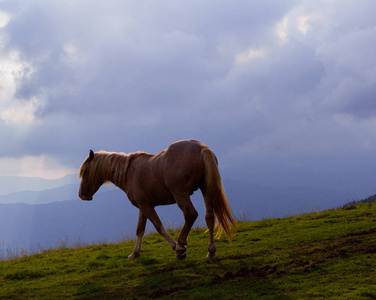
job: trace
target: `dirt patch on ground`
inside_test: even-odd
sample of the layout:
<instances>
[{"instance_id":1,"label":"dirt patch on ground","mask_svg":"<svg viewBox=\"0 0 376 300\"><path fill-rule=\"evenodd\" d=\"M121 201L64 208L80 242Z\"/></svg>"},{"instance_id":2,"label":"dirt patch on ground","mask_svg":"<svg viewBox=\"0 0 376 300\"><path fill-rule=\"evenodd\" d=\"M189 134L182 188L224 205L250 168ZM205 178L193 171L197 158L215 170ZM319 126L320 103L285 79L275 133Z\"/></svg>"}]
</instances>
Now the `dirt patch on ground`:
<instances>
[{"instance_id":1,"label":"dirt patch on ground","mask_svg":"<svg viewBox=\"0 0 376 300\"><path fill-rule=\"evenodd\" d=\"M150 294L149 293L149 298L155 299L156 298L160 298L160 297L169 295L174 292L186 289L187 288L186 286L182 286L182 287L162 287L152 290Z\"/></svg>"},{"instance_id":2,"label":"dirt patch on ground","mask_svg":"<svg viewBox=\"0 0 376 300\"><path fill-rule=\"evenodd\" d=\"M304 257L309 257L319 253L323 259L327 258L342 257L352 253L375 253L376 249L376 243L370 243L366 240L372 240L376 241L376 229L371 229L369 230L354 232L350 233L339 236L337 238L329 240L324 240L318 243L312 244L303 245L293 250L292 259L298 259Z\"/></svg>"},{"instance_id":3,"label":"dirt patch on ground","mask_svg":"<svg viewBox=\"0 0 376 300\"><path fill-rule=\"evenodd\" d=\"M318 267L322 264L331 259L338 257L345 257L356 253L371 254L376 253L376 243L372 242L376 240L376 228L364 231L354 232L342 235L334 239L321 241L317 243L307 244L291 249L290 262L284 264L272 266L268 265L248 268L243 267L234 272L228 271L222 274L213 275L209 284L208 282L199 284L200 287L210 285L222 284L237 278L244 278L253 281L264 280L270 277L278 277L283 276L297 272L308 272ZM172 293L190 288L190 284L186 283L178 286L170 287L162 287L152 290L149 295L150 298L158 298L172 294ZM255 256L251 254L246 254L242 255L231 255L223 259L238 260L243 260ZM197 286L197 282L193 283Z\"/></svg>"},{"instance_id":4,"label":"dirt patch on ground","mask_svg":"<svg viewBox=\"0 0 376 300\"><path fill-rule=\"evenodd\" d=\"M249 269L243 267L234 273L230 272L226 272L221 276L217 274L212 277L212 284L219 284L238 277L247 278L251 280L256 280L265 279L270 276L277 277L282 276L296 272L305 272L313 269L324 263L328 260L338 257L345 257L355 253L372 254L376 253L376 243L367 243L364 239L375 234L375 239L369 239L372 240L376 240L376 228L364 231L354 232L340 236L332 240L325 240L318 243L303 245L291 250L291 262L281 265L271 266L267 265L258 267L253 267ZM239 255L237 256L226 257L226 259L244 259L252 255Z\"/></svg>"},{"instance_id":5,"label":"dirt patch on ground","mask_svg":"<svg viewBox=\"0 0 376 300\"><path fill-rule=\"evenodd\" d=\"M345 210L349 210L358 209L355 205L353 205L343 208Z\"/></svg>"},{"instance_id":6,"label":"dirt patch on ground","mask_svg":"<svg viewBox=\"0 0 376 300\"><path fill-rule=\"evenodd\" d=\"M353 232L343 235L339 236L339 238L343 238L359 236L364 236L369 235L376 234L376 229L371 229L369 230L361 231L357 232Z\"/></svg>"},{"instance_id":7,"label":"dirt patch on ground","mask_svg":"<svg viewBox=\"0 0 376 300\"><path fill-rule=\"evenodd\" d=\"M253 267L249 269L245 267L241 268L234 273L229 271L225 272L223 276L215 275L212 278L212 283L214 284L218 284L241 277L243 278L247 278L251 280L258 280L267 278L270 275L275 274L279 274L276 266L270 267L272 266L266 265L259 268L257 267Z\"/></svg>"},{"instance_id":8,"label":"dirt patch on ground","mask_svg":"<svg viewBox=\"0 0 376 300\"><path fill-rule=\"evenodd\" d=\"M239 260L257 256L257 254L242 254L238 255L231 255L226 257L225 259L232 260Z\"/></svg>"}]
</instances>

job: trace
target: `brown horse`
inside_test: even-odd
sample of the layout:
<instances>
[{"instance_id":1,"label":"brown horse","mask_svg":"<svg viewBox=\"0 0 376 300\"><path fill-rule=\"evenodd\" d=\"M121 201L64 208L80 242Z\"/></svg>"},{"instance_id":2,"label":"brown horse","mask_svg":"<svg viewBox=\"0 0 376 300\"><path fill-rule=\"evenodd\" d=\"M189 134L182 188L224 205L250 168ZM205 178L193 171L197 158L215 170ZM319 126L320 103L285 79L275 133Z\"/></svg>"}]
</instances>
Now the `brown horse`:
<instances>
[{"instance_id":1,"label":"brown horse","mask_svg":"<svg viewBox=\"0 0 376 300\"><path fill-rule=\"evenodd\" d=\"M186 254L187 238L192 226L198 215L190 199L190 195L199 188L204 196L206 211L205 219L209 230L209 242L207 258L211 259L216 257L216 248L213 234L216 218L219 224L218 235L223 229L231 242L230 223L236 227L235 218L227 199L218 168L216 155L204 144L195 140L184 140L173 143L166 149L155 155L139 152L129 154L119 153L111 153L102 151L94 153L91 149L89 155L80 167L79 176L82 180L80 185L79 196L82 200L90 200L103 183L111 182L124 191L133 205L140 209L137 228L137 239L135 247L129 258L135 258L140 255L141 243L147 219L152 222L159 234L163 236L175 251L177 258L185 258ZM176 242L168 234L153 207L160 205L175 204L183 211L185 222Z\"/></svg>"}]
</instances>

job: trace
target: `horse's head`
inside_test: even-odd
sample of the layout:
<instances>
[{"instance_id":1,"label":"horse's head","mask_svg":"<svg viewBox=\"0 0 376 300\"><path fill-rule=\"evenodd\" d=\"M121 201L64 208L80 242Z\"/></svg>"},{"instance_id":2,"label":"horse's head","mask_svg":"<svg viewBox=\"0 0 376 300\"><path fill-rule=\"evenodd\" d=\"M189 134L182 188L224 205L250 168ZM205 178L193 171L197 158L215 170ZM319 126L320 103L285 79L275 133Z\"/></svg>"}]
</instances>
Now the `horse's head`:
<instances>
[{"instance_id":1,"label":"horse's head","mask_svg":"<svg viewBox=\"0 0 376 300\"><path fill-rule=\"evenodd\" d=\"M96 171L97 166L95 162L95 156L94 152L90 149L90 154L83 163L80 168L79 173L79 177L81 178L81 182L79 192L79 197L83 200L92 200L93 196L104 182L98 175Z\"/></svg>"}]
</instances>

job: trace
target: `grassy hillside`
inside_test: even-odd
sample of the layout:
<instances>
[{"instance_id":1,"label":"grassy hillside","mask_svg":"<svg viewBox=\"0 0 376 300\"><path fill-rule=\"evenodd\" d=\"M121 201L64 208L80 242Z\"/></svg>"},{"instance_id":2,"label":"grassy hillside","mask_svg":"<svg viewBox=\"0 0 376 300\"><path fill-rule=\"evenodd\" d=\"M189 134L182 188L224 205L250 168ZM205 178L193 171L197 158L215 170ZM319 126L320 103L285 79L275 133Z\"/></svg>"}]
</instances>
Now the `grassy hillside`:
<instances>
[{"instance_id":1,"label":"grassy hillside","mask_svg":"<svg viewBox=\"0 0 376 300\"><path fill-rule=\"evenodd\" d=\"M132 252L134 241L118 244L106 244L74 249L60 249L7 261L0 262L0 298L33 298L112 299L116 298L139 299L161 298L168 299L301 299L309 298L338 299L376 299L376 204L360 204L356 207L327 211L282 219L269 219L257 222L241 222L232 244L226 241L224 237L217 242L218 259L214 261L206 261L208 239L204 229L194 229L190 235L186 260L181 261L175 260L174 253L160 235L152 234L144 239L141 257L136 260L128 260L127 256ZM175 237L178 232L171 232Z\"/></svg>"}]
</instances>

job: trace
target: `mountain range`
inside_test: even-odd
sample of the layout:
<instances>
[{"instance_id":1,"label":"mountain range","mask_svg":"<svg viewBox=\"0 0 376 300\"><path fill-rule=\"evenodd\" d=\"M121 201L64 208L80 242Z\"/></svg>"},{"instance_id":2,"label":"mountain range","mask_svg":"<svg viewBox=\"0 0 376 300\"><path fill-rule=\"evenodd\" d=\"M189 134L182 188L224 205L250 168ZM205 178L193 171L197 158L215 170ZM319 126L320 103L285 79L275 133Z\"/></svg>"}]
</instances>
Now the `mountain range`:
<instances>
[{"instance_id":1,"label":"mountain range","mask_svg":"<svg viewBox=\"0 0 376 300\"><path fill-rule=\"evenodd\" d=\"M8 187L8 191L13 190L11 193L0 195L0 246L7 247L12 246L22 248L45 248L54 247L60 244L89 243L101 241L117 241L134 237L138 215L138 209L132 206L127 199L126 194L114 186L103 186L94 197L93 201L83 201L78 198L79 183L76 175L56 180L17 178L20 189ZM224 184L229 201L236 216L250 220L258 220L266 218L274 218L322 210L339 206L346 202L346 196L344 192L306 187L284 188L274 188L252 184L244 181L225 179ZM183 224L183 215L176 205L156 207L157 212L166 227L177 227ZM201 194L198 190L192 197L192 201L200 216L194 226L205 226L205 205ZM0 181L0 188L7 186L6 180ZM154 230L149 221L147 230ZM30 190L20 190L22 188Z\"/></svg>"},{"instance_id":2,"label":"mountain range","mask_svg":"<svg viewBox=\"0 0 376 300\"><path fill-rule=\"evenodd\" d=\"M26 191L41 191L54 188L63 186L69 184L73 184L78 182L78 178L77 174L73 174L57 179L47 179L35 177L6 176L0 176L0 195L7 195L15 192Z\"/></svg>"}]
</instances>

